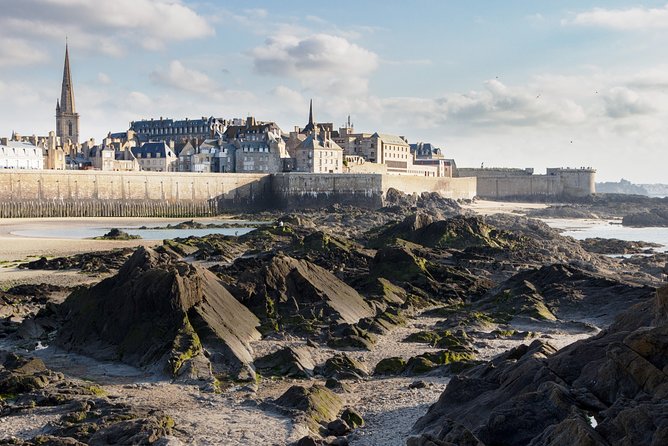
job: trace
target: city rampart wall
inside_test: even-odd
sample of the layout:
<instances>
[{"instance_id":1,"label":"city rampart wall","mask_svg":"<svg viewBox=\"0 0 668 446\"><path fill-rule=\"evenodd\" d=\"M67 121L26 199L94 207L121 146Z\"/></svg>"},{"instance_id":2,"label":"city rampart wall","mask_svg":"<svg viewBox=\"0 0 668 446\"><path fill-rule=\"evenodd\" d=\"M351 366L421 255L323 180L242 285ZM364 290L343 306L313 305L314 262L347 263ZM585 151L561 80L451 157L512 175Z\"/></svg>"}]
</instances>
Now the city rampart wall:
<instances>
[{"instance_id":1,"label":"city rampart wall","mask_svg":"<svg viewBox=\"0 0 668 446\"><path fill-rule=\"evenodd\" d=\"M373 209L382 206L384 195L390 187L406 193L436 192L453 199L472 198L476 192L476 178L433 178L403 175L361 174L314 174L304 173L256 174L231 174L80 171L44 171L0 171L0 218L31 217L93 217L97 216L188 217L215 215L230 212L257 209L291 209L313 207L324 207L334 204L344 204Z\"/></svg>"},{"instance_id":2,"label":"city rampart wall","mask_svg":"<svg viewBox=\"0 0 668 446\"><path fill-rule=\"evenodd\" d=\"M512 169L474 169L460 168L457 172L459 176L473 176L477 178L477 196L486 199L550 199L554 198L563 199L585 197L595 193L595 169L575 169L549 168L546 175L532 175L532 170Z\"/></svg>"}]
</instances>

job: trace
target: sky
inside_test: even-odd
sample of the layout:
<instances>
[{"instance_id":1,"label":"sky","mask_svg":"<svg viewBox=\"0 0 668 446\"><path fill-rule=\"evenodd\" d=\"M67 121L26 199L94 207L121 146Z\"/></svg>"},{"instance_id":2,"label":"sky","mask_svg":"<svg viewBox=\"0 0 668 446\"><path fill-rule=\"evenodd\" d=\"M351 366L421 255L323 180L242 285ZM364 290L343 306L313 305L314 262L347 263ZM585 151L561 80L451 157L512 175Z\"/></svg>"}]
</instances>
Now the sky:
<instances>
[{"instance_id":1,"label":"sky","mask_svg":"<svg viewBox=\"0 0 668 446\"><path fill-rule=\"evenodd\" d=\"M547 167L596 167L598 181L616 181L623 178L639 183L668 182L668 1L509 0L500 1L400 0L277 1L153 0L0 0L0 137L16 133L44 135L55 128L55 105L60 93L65 42L68 38L75 97L82 137L100 140L109 132L126 131L131 121L147 118L253 117L278 123L285 132L307 121L309 99L313 99L315 120L342 125L349 115L357 131L389 133L406 136L410 142L431 142L442 148L445 155L465 167L533 167L540 173Z\"/></svg>"}]
</instances>

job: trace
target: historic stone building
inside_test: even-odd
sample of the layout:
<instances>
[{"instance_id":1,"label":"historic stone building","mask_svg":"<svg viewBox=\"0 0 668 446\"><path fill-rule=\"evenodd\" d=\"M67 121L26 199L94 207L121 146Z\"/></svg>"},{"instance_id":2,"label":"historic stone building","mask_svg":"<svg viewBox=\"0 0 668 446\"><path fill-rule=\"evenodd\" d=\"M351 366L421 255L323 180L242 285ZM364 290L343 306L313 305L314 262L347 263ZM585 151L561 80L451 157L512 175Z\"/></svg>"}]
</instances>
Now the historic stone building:
<instances>
[{"instance_id":1,"label":"historic stone building","mask_svg":"<svg viewBox=\"0 0 668 446\"><path fill-rule=\"evenodd\" d=\"M141 142L155 141L178 142L184 142L190 140L196 140L199 142L211 138L217 133L222 133L228 124L224 119L211 117L198 119L191 119L187 118L183 120L164 119L161 117L158 119L153 119L136 121L130 122L130 129L136 132L137 136Z\"/></svg>"},{"instance_id":2,"label":"historic stone building","mask_svg":"<svg viewBox=\"0 0 668 446\"><path fill-rule=\"evenodd\" d=\"M70 67L68 47L66 43L65 59L61 92L61 97L56 106L56 135L60 140L61 144L64 146L68 143L77 146L79 142L79 115L76 111L75 104L72 79Z\"/></svg>"},{"instance_id":3,"label":"historic stone building","mask_svg":"<svg viewBox=\"0 0 668 446\"><path fill-rule=\"evenodd\" d=\"M30 143L12 140L8 140L7 138L3 138L0 142L0 169L19 169L42 170L44 165L43 149L40 148Z\"/></svg>"},{"instance_id":4,"label":"historic stone building","mask_svg":"<svg viewBox=\"0 0 668 446\"><path fill-rule=\"evenodd\" d=\"M140 147L134 147L130 150L137 160L142 171L170 172L174 172L178 170L178 159L170 147L163 141L158 142L149 142L145 143Z\"/></svg>"},{"instance_id":5,"label":"historic stone building","mask_svg":"<svg viewBox=\"0 0 668 446\"><path fill-rule=\"evenodd\" d=\"M343 173L343 150L331 138L330 132L322 130L316 126L313 130L300 145L296 148L296 171L300 172L321 173Z\"/></svg>"}]
</instances>

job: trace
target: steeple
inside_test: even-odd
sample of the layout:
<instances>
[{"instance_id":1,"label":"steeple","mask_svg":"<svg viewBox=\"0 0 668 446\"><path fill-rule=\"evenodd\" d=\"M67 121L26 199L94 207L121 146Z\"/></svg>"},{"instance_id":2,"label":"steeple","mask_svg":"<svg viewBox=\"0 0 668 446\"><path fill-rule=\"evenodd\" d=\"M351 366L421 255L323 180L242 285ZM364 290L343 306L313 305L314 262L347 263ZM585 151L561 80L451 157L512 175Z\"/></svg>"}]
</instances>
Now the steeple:
<instances>
[{"instance_id":1,"label":"steeple","mask_svg":"<svg viewBox=\"0 0 668 446\"><path fill-rule=\"evenodd\" d=\"M314 125L313 114L312 99L310 101L309 114L309 118L308 125L309 123L312 127Z\"/></svg>"},{"instance_id":2,"label":"steeple","mask_svg":"<svg viewBox=\"0 0 668 446\"><path fill-rule=\"evenodd\" d=\"M74 146L78 145L79 139L79 116L76 112L72 78L70 69L69 52L67 41L66 43L65 58L64 63L61 96L56 106L56 136L60 138L61 144L65 145L68 142Z\"/></svg>"},{"instance_id":3,"label":"steeple","mask_svg":"<svg viewBox=\"0 0 668 446\"><path fill-rule=\"evenodd\" d=\"M309 120L307 124L304 128L301 133L306 134L313 131L315 128L315 123L313 117L313 109L312 104L313 106L312 99L310 100L309 113Z\"/></svg>"},{"instance_id":4,"label":"steeple","mask_svg":"<svg viewBox=\"0 0 668 446\"><path fill-rule=\"evenodd\" d=\"M61 95L60 103L61 111L67 113L76 113L73 88L70 67L68 45L66 42L65 57L63 75Z\"/></svg>"}]
</instances>

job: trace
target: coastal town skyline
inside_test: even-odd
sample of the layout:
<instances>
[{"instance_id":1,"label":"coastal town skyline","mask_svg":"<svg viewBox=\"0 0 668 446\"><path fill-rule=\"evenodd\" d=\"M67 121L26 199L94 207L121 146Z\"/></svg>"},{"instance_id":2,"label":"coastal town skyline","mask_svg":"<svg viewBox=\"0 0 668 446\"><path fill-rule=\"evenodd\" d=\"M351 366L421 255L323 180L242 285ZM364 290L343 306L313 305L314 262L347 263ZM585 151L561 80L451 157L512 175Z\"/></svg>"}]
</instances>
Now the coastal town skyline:
<instances>
[{"instance_id":1,"label":"coastal town skyline","mask_svg":"<svg viewBox=\"0 0 668 446\"><path fill-rule=\"evenodd\" d=\"M486 21L498 8L466 8L421 1L407 17L436 7L455 29L424 28L420 48L410 46L409 31L389 33L398 19L393 12L380 11L372 25L358 18L341 21L340 13L316 4L300 16L295 5L282 9L260 2L257 8L222 9L216 2L205 4L153 1L137 2L132 20L123 23L112 19L122 5L93 8L91 2L33 1L9 3L0 33L10 32L0 50L3 55L0 97L6 105L0 113L0 134L44 134L53 129L53 111L59 88L64 36L68 35L83 140L92 136L99 142L107 133L127 130L130 121L162 116L177 119L211 116L240 119L250 115L262 120L275 121L286 131L305 122L308 100L314 98L316 120L340 125L351 115L357 131L384 131L406 136L410 142L432 142L462 166L516 167L595 166L601 181L625 178L641 183L666 182L661 166L668 160L665 150L666 134L663 124L668 70L649 55L666 37L668 9L652 2L631 8L620 2L606 3L608 10L584 3L538 8L532 13L519 1L502 11L508 21ZM523 24L507 41L495 43L493 56L481 43L492 43L494 32ZM42 31L28 31L18 36L10 30L32 19ZM619 58L601 50L597 56L592 53L606 44L606 39L613 39ZM173 34L163 30L187 22L189 30ZM463 37L456 51L448 35L457 32ZM471 39L465 24L478 29L479 39ZM514 64L499 59L515 53ZM237 30L246 28L247 33L240 39ZM443 39L428 38L434 31ZM548 61L559 56L559 64Z\"/></svg>"}]
</instances>

